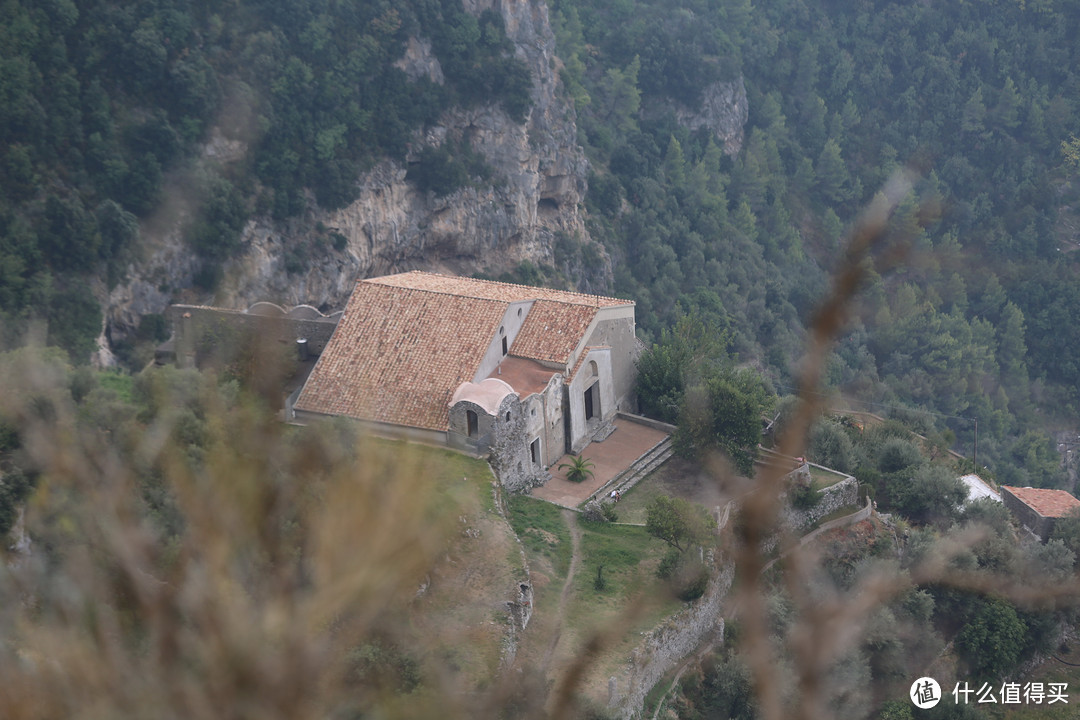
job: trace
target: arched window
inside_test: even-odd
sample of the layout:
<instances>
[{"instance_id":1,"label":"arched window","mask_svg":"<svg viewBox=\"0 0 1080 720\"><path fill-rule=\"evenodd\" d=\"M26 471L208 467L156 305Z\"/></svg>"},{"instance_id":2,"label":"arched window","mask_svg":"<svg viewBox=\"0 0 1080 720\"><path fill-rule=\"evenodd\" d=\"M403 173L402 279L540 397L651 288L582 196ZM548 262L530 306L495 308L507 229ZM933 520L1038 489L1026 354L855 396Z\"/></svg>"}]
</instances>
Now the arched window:
<instances>
[{"instance_id":1,"label":"arched window","mask_svg":"<svg viewBox=\"0 0 1080 720\"><path fill-rule=\"evenodd\" d=\"M594 361L590 361L589 365L590 373L590 377L598 377L598 364Z\"/></svg>"}]
</instances>

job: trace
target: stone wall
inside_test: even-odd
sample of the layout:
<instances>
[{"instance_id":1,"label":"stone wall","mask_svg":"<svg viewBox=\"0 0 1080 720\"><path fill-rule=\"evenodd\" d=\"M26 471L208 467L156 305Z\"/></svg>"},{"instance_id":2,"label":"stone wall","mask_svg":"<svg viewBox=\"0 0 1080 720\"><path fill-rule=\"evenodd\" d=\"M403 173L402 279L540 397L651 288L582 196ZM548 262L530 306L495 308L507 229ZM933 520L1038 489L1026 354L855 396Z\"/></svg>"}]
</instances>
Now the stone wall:
<instances>
[{"instance_id":1,"label":"stone wall","mask_svg":"<svg viewBox=\"0 0 1080 720\"><path fill-rule=\"evenodd\" d=\"M601 317L586 342L586 346L606 346L610 348L612 372L612 390L614 394L615 411L632 412L638 410L634 391L636 377L636 366L641 347L636 338L636 323L632 308L627 316L610 318L604 317L628 312L624 309L603 309Z\"/></svg>"},{"instance_id":2,"label":"stone wall","mask_svg":"<svg viewBox=\"0 0 1080 720\"><path fill-rule=\"evenodd\" d=\"M858 501L858 482L856 478L849 476L847 478L821 491L821 499L815 506L807 510L798 510L792 506L785 496L782 512L782 521L785 527L794 532L802 532L807 530L819 520L838 509L847 505L856 505Z\"/></svg>"},{"instance_id":3,"label":"stone wall","mask_svg":"<svg viewBox=\"0 0 1080 720\"><path fill-rule=\"evenodd\" d=\"M1017 519L1023 525L1040 538L1044 543L1048 540L1053 529L1053 518L1043 516L1010 492L1008 488L1003 486L1001 490L1002 501L1006 507Z\"/></svg>"},{"instance_id":4,"label":"stone wall","mask_svg":"<svg viewBox=\"0 0 1080 720\"><path fill-rule=\"evenodd\" d=\"M515 393L503 399L492 427L492 440L490 454L490 462L495 473L504 487L511 492L522 492L543 483L545 470L542 465L533 463L530 456L529 441L526 431L528 416L522 403Z\"/></svg>"},{"instance_id":5,"label":"stone wall","mask_svg":"<svg viewBox=\"0 0 1080 720\"><path fill-rule=\"evenodd\" d=\"M307 312L287 312L282 308L277 308L278 312L255 312L186 305L173 305L168 308L167 316L173 329L176 361L180 367L194 367L201 355L212 352L221 343L235 342L239 338L252 336L290 346L297 346L297 339L306 338L306 351L312 358L320 355L336 328L340 313L324 317L312 308L304 308ZM260 306L278 307L259 302Z\"/></svg>"},{"instance_id":6,"label":"stone wall","mask_svg":"<svg viewBox=\"0 0 1080 720\"><path fill-rule=\"evenodd\" d=\"M609 685L612 691L608 704L618 718L630 719L640 714L645 697L658 681L712 634L723 635L724 621L721 612L723 603L731 587L734 575L734 565L729 561L718 565L704 595L648 632L635 650L621 675L613 678Z\"/></svg>"}]
</instances>

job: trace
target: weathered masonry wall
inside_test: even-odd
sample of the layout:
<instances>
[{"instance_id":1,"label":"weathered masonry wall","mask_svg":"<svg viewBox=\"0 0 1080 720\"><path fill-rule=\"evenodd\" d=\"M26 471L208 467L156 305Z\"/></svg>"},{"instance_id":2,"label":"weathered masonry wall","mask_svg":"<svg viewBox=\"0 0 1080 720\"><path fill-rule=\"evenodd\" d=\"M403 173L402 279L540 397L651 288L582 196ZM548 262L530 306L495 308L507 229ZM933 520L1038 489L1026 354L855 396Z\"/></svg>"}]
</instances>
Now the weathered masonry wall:
<instances>
[{"instance_id":1,"label":"weathered masonry wall","mask_svg":"<svg viewBox=\"0 0 1080 720\"><path fill-rule=\"evenodd\" d=\"M1001 487L1001 494L1002 500L1007 509L1025 526L1038 536L1044 542L1050 537L1054 523L1054 518L1046 517L1041 515L1028 505L1011 493L1007 487Z\"/></svg>"},{"instance_id":2,"label":"weathered masonry wall","mask_svg":"<svg viewBox=\"0 0 1080 720\"><path fill-rule=\"evenodd\" d=\"M606 346L610 348L611 366L613 371L612 382L616 410L627 412L636 412L637 408L633 389L637 371L636 364L641 349L635 335L636 329L633 307L630 308L603 308L598 314L598 320L584 344L588 346Z\"/></svg>"},{"instance_id":3,"label":"weathered masonry wall","mask_svg":"<svg viewBox=\"0 0 1080 720\"><path fill-rule=\"evenodd\" d=\"M723 603L731 587L734 576L734 564L728 560L718 565L704 595L647 633L634 651L622 674L609 680L610 695L608 704L615 712L616 717L628 720L640 713L646 695L664 675L695 649L711 633L723 634L724 619L721 613Z\"/></svg>"},{"instance_id":4,"label":"weathered masonry wall","mask_svg":"<svg viewBox=\"0 0 1080 720\"><path fill-rule=\"evenodd\" d=\"M331 337L340 318L340 312L327 316L308 306L299 306L289 311L269 303L258 303L247 311L187 305L173 305L166 311L174 332L173 340L177 366L194 367L201 355L212 351L218 345L253 335L263 340L276 341L284 345L299 346L298 340L305 339L306 352L311 358L320 355Z\"/></svg>"},{"instance_id":5,"label":"weathered masonry wall","mask_svg":"<svg viewBox=\"0 0 1080 720\"><path fill-rule=\"evenodd\" d=\"M806 510L797 510L785 499L782 512L784 525L794 531L802 532L808 529L821 518L830 514L838 509L848 505L856 505L858 501L858 482L856 478L849 476L847 478L821 491L822 496L819 502L813 507Z\"/></svg>"}]
</instances>

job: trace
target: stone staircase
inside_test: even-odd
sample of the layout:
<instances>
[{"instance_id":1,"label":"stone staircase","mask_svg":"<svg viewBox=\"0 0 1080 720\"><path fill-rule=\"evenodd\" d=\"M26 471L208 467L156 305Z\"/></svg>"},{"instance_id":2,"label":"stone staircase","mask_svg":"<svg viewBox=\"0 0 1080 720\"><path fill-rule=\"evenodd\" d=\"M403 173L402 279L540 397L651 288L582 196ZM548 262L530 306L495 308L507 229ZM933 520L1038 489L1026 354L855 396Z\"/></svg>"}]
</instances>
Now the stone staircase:
<instances>
[{"instance_id":1,"label":"stone staircase","mask_svg":"<svg viewBox=\"0 0 1080 720\"><path fill-rule=\"evenodd\" d=\"M590 496L586 501L607 498L614 489L622 493L627 491L673 455L672 440L670 435L666 437L644 453L625 470L619 473Z\"/></svg>"}]
</instances>

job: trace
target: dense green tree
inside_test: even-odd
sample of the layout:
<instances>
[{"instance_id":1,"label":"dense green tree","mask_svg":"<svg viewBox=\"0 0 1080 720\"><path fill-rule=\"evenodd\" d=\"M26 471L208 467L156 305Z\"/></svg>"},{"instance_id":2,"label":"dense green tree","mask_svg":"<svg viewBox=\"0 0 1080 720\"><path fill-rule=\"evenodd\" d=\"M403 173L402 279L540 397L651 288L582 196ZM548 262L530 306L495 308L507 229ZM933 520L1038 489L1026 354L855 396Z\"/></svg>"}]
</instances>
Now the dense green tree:
<instances>
[{"instance_id":1,"label":"dense green tree","mask_svg":"<svg viewBox=\"0 0 1080 720\"><path fill-rule=\"evenodd\" d=\"M684 552L692 546L706 543L714 526L714 522L705 507L680 498L657 494L648 504L646 510L646 529L649 534L665 542L680 552Z\"/></svg>"},{"instance_id":2,"label":"dense green tree","mask_svg":"<svg viewBox=\"0 0 1080 720\"><path fill-rule=\"evenodd\" d=\"M857 457L854 445L846 430L838 423L826 420L817 423L811 428L807 450L809 458L814 462L842 472L850 472L854 469Z\"/></svg>"},{"instance_id":3,"label":"dense green tree","mask_svg":"<svg viewBox=\"0 0 1080 720\"><path fill-rule=\"evenodd\" d=\"M676 449L682 454L701 457L713 450L720 450L741 474L752 476L761 438L762 416L770 409L772 400L759 375L748 369L716 373L687 388L674 441Z\"/></svg>"},{"instance_id":4,"label":"dense green tree","mask_svg":"<svg viewBox=\"0 0 1080 720\"><path fill-rule=\"evenodd\" d=\"M1018 616L1014 607L1003 600L992 598L978 602L978 609L956 636L956 647L976 678L994 680L999 678L1013 670L1019 661L1024 642L1026 626Z\"/></svg>"}]
</instances>

